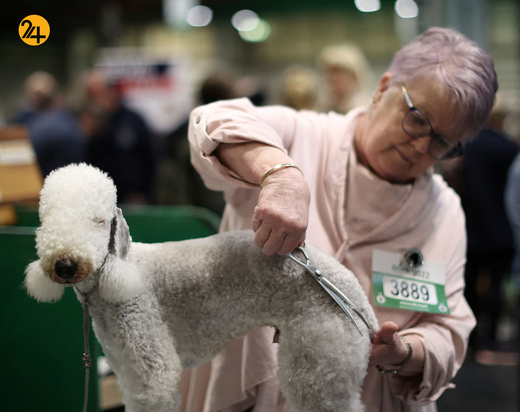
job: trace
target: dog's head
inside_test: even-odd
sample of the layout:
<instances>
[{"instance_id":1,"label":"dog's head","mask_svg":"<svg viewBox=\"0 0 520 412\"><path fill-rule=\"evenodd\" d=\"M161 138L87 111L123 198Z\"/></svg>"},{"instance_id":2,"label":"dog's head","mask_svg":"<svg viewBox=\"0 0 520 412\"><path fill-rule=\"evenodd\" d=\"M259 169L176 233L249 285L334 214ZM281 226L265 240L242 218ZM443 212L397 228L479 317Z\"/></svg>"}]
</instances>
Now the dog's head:
<instances>
[{"instance_id":1,"label":"dog's head","mask_svg":"<svg viewBox=\"0 0 520 412\"><path fill-rule=\"evenodd\" d=\"M29 294L40 301L54 301L60 299L66 286L77 285L88 280L92 283L93 275L97 275L101 295L106 299L113 301L121 301L131 298L140 288L140 278L136 267L125 260L130 248L131 240L128 227L120 210L116 206L116 189L112 180L97 168L83 164L74 164L55 170L46 178L41 192L39 211L41 225L36 232L36 243L38 260L30 264L26 270L25 285Z\"/></svg>"}]
</instances>

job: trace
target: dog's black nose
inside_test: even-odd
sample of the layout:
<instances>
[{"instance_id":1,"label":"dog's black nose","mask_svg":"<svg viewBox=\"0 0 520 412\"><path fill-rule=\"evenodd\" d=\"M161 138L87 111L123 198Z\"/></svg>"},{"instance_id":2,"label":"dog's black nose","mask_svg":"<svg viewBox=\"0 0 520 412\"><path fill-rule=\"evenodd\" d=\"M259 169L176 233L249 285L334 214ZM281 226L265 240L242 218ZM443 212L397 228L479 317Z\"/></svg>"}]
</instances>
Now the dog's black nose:
<instances>
[{"instance_id":1,"label":"dog's black nose","mask_svg":"<svg viewBox=\"0 0 520 412\"><path fill-rule=\"evenodd\" d=\"M67 259L63 259L55 262L55 271L58 276L63 279L69 279L73 277L77 272L78 266L77 262Z\"/></svg>"}]
</instances>

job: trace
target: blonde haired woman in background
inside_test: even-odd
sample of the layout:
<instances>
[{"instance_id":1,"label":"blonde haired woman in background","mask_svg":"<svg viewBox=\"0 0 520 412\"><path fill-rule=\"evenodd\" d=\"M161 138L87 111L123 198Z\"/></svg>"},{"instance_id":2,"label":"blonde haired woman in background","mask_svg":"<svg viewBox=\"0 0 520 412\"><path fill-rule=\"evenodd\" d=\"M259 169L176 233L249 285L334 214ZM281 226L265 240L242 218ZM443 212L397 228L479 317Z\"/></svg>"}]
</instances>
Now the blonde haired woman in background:
<instances>
[{"instance_id":1,"label":"blonde haired woman in background","mask_svg":"<svg viewBox=\"0 0 520 412\"><path fill-rule=\"evenodd\" d=\"M365 106L370 102L371 82L371 71L368 61L360 48L354 44L341 44L328 46L321 51L317 59L317 64L320 70L324 75L328 90L328 98L329 102L324 107L325 111L332 110L344 115L353 108L361 106Z\"/></svg>"}]
</instances>

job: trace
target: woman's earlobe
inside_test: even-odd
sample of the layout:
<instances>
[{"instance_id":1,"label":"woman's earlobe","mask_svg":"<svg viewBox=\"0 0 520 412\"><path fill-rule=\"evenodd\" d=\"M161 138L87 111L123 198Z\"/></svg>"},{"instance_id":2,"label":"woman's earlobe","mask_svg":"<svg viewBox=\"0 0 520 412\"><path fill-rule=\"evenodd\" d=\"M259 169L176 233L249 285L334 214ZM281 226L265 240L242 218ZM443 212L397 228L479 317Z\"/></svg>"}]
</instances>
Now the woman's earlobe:
<instances>
[{"instance_id":1,"label":"woman's earlobe","mask_svg":"<svg viewBox=\"0 0 520 412\"><path fill-rule=\"evenodd\" d=\"M372 107L375 107L377 103L381 100L383 93L389 88L390 84L391 74L387 72L382 75L378 87L374 93L372 97Z\"/></svg>"},{"instance_id":2,"label":"woman's earlobe","mask_svg":"<svg viewBox=\"0 0 520 412\"><path fill-rule=\"evenodd\" d=\"M389 88L390 84L391 74L387 72L383 74L380 80L378 87L373 96L373 101L374 103L380 100L383 93Z\"/></svg>"},{"instance_id":3,"label":"woman's earlobe","mask_svg":"<svg viewBox=\"0 0 520 412\"><path fill-rule=\"evenodd\" d=\"M390 81L392 77L391 73L385 72L382 76L379 83L378 90L379 92L379 90L382 92L388 89L390 85Z\"/></svg>"}]
</instances>

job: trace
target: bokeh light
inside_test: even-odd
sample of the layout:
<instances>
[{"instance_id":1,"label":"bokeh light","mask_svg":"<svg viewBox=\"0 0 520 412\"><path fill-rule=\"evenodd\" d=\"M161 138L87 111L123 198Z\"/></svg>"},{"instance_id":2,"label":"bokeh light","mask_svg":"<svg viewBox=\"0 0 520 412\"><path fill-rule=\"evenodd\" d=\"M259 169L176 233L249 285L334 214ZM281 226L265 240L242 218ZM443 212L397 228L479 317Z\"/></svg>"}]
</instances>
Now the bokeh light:
<instances>
[{"instance_id":1,"label":"bokeh light","mask_svg":"<svg viewBox=\"0 0 520 412\"><path fill-rule=\"evenodd\" d=\"M213 15L213 11L209 7L205 6L195 6L188 10L186 17L186 20L188 24L194 27L203 27L208 25L212 21Z\"/></svg>"},{"instance_id":2,"label":"bokeh light","mask_svg":"<svg viewBox=\"0 0 520 412\"><path fill-rule=\"evenodd\" d=\"M254 30L258 25L260 20L257 14L253 11L244 9L235 13L232 18L232 23L233 27L239 31L245 32Z\"/></svg>"},{"instance_id":3,"label":"bokeh light","mask_svg":"<svg viewBox=\"0 0 520 412\"><path fill-rule=\"evenodd\" d=\"M414 18L418 16L419 10L417 3L413 0L397 0L395 4L395 11L399 17L404 18Z\"/></svg>"},{"instance_id":4,"label":"bokeh light","mask_svg":"<svg viewBox=\"0 0 520 412\"><path fill-rule=\"evenodd\" d=\"M378 11L381 7L380 0L355 0L355 5L357 9L363 12L373 12Z\"/></svg>"},{"instance_id":5,"label":"bokeh light","mask_svg":"<svg viewBox=\"0 0 520 412\"><path fill-rule=\"evenodd\" d=\"M270 36L271 32L271 27L268 22L262 19L259 19L254 29L246 31L238 31L242 39L247 42L261 42L266 40Z\"/></svg>"}]
</instances>

